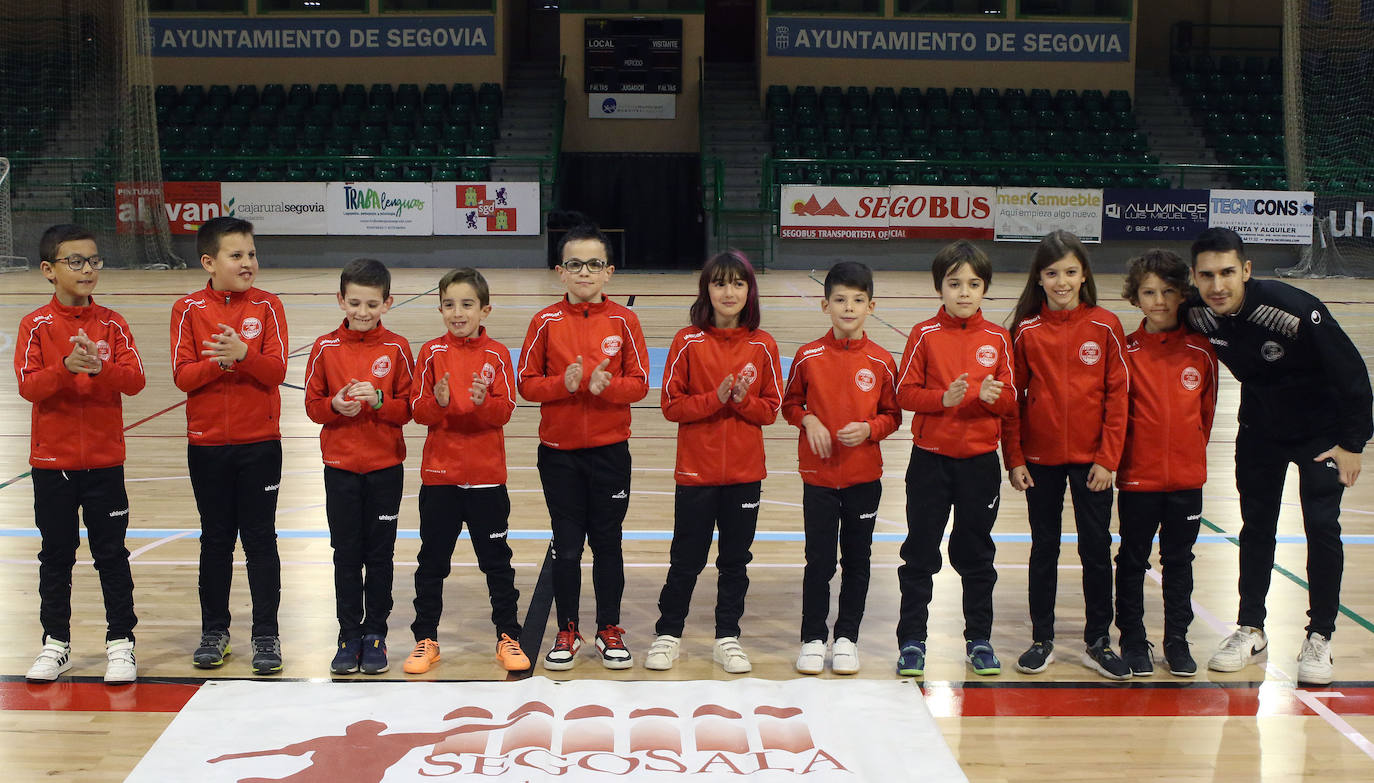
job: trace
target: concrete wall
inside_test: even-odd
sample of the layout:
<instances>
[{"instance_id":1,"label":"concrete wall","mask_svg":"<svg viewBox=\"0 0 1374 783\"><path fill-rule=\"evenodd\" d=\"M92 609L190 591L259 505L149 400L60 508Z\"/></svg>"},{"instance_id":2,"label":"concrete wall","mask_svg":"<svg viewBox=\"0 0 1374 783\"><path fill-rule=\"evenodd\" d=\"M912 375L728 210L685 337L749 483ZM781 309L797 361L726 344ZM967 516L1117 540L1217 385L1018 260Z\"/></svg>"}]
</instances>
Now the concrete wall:
<instances>
[{"instance_id":1,"label":"concrete wall","mask_svg":"<svg viewBox=\"0 0 1374 783\"><path fill-rule=\"evenodd\" d=\"M698 63L704 52L705 18L702 14L683 14L682 91L677 97L675 120L619 120L593 119L588 116L588 97L584 90L584 20L588 17L607 17L605 13L586 14L564 13L560 15L561 50L566 58L566 92L567 108L564 126L563 151L568 152L662 152L695 153L700 151L698 103L700 91ZM650 14L652 18L676 17L672 14Z\"/></svg>"}]
</instances>

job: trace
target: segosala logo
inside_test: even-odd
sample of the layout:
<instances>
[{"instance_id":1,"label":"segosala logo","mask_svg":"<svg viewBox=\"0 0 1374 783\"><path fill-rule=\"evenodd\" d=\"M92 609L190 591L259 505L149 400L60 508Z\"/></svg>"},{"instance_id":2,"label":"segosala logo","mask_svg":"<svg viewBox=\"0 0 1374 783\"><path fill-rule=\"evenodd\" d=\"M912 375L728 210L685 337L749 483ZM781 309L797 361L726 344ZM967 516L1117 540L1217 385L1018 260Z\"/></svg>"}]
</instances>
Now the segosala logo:
<instances>
[{"instance_id":1,"label":"segosala logo","mask_svg":"<svg viewBox=\"0 0 1374 783\"><path fill-rule=\"evenodd\" d=\"M370 719L350 724L343 735L323 736L278 748L227 754L208 760L212 763L277 755L310 756L309 766L300 772L335 773L357 783L380 783L391 768L416 749L430 746L422 767L413 772L425 778L474 775L524 780L569 774L578 779L595 778L640 780L659 779L747 778L765 770L803 775L815 772L850 772L849 767L833 754L817 746L803 711L796 707L757 706L749 717L718 704L701 704L686 714L662 707L634 709L622 717L602 704L579 705L560 716L545 702L531 700L500 720L483 707L467 706L449 712L434 731L386 734L387 724Z\"/></svg>"},{"instance_id":2,"label":"segosala logo","mask_svg":"<svg viewBox=\"0 0 1374 783\"><path fill-rule=\"evenodd\" d=\"M354 211L369 211L378 214L385 214L399 217L405 210L421 211L425 210L425 200L416 198L407 199L391 197L385 192L379 192L371 188L359 188L352 185L345 185L345 208Z\"/></svg>"}]
</instances>

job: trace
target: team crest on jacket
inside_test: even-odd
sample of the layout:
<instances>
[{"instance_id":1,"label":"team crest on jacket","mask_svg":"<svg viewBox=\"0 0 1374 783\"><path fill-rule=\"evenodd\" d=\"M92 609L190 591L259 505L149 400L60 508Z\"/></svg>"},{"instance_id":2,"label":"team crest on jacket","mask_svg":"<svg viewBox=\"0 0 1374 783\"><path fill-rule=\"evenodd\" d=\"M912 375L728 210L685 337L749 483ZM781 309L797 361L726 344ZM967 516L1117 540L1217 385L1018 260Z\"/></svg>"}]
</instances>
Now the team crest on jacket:
<instances>
[{"instance_id":1,"label":"team crest on jacket","mask_svg":"<svg viewBox=\"0 0 1374 783\"><path fill-rule=\"evenodd\" d=\"M988 367L992 367L996 364L998 357L997 349L993 346L988 344L979 347L976 352L975 357L977 361L981 366Z\"/></svg>"},{"instance_id":2,"label":"team crest on jacket","mask_svg":"<svg viewBox=\"0 0 1374 783\"><path fill-rule=\"evenodd\" d=\"M601 344L601 350L605 356L612 357L620 352L622 345L622 338L617 335L612 335L605 338Z\"/></svg>"},{"instance_id":3,"label":"team crest on jacket","mask_svg":"<svg viewBox=\"0 0 1374 783\"><path fill-rule=\"evenodd\" d=\"M1102 348L1097 342L1089 340L1080 345L1079 352L1079 357L1083 364L1090 366L1096 364L1102 359Z\"/></svg>"},{"instance_id":4,"label":"team crest on jacket","mask_svg":"<svg viewBox=\"0 0 1374 783\"><path fill-rule=\"evenodd\" d=\"M1180 380L1184 390L1193 391L1199 388L1202 382L1202 376L1199 370L1192 366L1187 366L1182 371L1180 375Z\"/></svg>"},{"instance_id":5,"label":"team crest on jacket","mask_svg":"<svg viewBox=\"0 0 1374 783\"><path fill-rule=\"evenodd\" d=\"M740 379L752 385L757 378L758 372L756 366L751 362L746 364L739 372Z\"/></svg>"},{"instance_id":6,"label":"team crest on jacket","mask_svg":"<svg viewBox=\"0 0 1374 783\"><path fill-rule=\"evenodd\" d=\"M392 370L392 362L390 357L386 355L381 355L372 363L371 372L374 377L381 378L385 377Z\"/></svg>"},{"instance_id":7,"label":"team crest on jacket","mask_svg":"<svg viewBox=\"0 0 1374 783\"><path fill-rule=\"evenodd\" d=\"M249 339L253 339L259 336L262 331L262 323L257 317L250 317L243 320L239 331L242 337Z\"/></svg>"},{"instance_id":8,"label":"team crest on jacket","mask_svg":"<svg viewBox=\"0 0 1374 783\"><path fill-rule=\"evenodd\" d=\"M864 392L868 392L872 390L876 384L876 377L872 370L868 368L862 368L855 374L855 382L858 388Z\"/></svg>"},{"instance_id":9,"label":"team crest on jacket","mask_svg":"<svg viewBox=\"0 0 1374 783\"><path fill-rule=\"evenodd\" d=\"M1285 352L1283 347L1279 343L1272 341L1265 341L1262 345L1260 350L1263 358L1269 362L1273 362L1277 361L1283 357Z\"/></svg>"},{"instance_id":10,"label":"team crest on jacket","mask_svg":"<svg viewBox=\"0 0 1374 783\"><path fill-rule=\"evenodd\" d=\"M111 350L108 342L104 340L101 340L96 343L97 355L102 362L110 361L111 355Z\"/></svg>"},{"instance_id":11,"label":"team crest on jacket","mask_svg":"<svg viewBox=\"0 0 1374 783\"><path fill-rule=\"evenodd\" d=\"M486 362L481 369L480 376L484 384L489 386L493 383L496 376L496 371L492 364Z\"/></svg>"}]
</instances>

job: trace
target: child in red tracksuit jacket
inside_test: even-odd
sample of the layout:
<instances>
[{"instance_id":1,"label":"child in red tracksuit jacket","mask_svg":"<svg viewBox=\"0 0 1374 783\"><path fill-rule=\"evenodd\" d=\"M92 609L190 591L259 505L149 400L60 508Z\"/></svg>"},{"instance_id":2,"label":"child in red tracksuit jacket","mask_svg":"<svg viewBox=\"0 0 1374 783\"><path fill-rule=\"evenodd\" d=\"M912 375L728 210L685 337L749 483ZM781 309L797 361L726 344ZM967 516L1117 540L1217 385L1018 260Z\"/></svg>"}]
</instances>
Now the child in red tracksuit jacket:
<instances>
[{"instance_id":1,"label":"child in red tracksuit jacket","mask_svg":"<svg viewBox=\"0 0 1374 783\"><path fill-rule=\"evenodd\" d=\"M406 453L402 427L409 420L413 362L408 341L382 326L381 317L391 308L390 272L376 259L356 259L342 269L338 302L346 317L337 329L315 340L306 368L305 409L310 419L322 425L320 436L326 498L326 510L333 556L339 646L330 667L333 674L378 674L387 671L386 624L392 607L393 556L403 484L403 463Z\"/></svg>"},{"instance_id":2,"label":"child in red tracksuit jacket","mask_svg":"<svg viewBox=\"0 0 1374 783\"><path fill-rule=\"evenodd\" d=\"M1067 481L1073 501L1086 614L1084 664L1111 680L1130 679L1130 669L1108 645L1112 610L1111 531L1112 475L1119 465L1126 432L1130 373L1125 358L1125 336L1117 316L1096 305L1096 290L1085 247L1074 234L1056 230L1040 241L1011 321L1020 417L1002 440L1012 488L1026 492L1032 540L1028 578L1033 643L1019 659L1016 668L1023 673L1042 673L1053 659L1054 609L1064 490Z\"/></svg>"},{"instance_id":3,"label":"child in red tracksuit jacket","mask_svg":"<svg viewBox=\"0 0 1374 783\"><path fill-rule=\"evenodd\" d=\"M125 541L129 512L123 469L125 458L121 395L135 395L146 386L143 367L127 323L119 314L94 302L92 295L103 264L93 234L75 224L49 227L40 240L40 271L54 286L53 300L22 318L16 338L15 368L20 396L32 403L30 473L34 488L35 523L41 535L39 590L43 648L25 677L34 682L52 682L71 667L71 578L80 541L78 510L83 510L91 554L100 580L106 614L107 684L123 684L136 680L133 586Z\"/></svg>"},{"instance_id":4,"label":"child in red tracksuit jacket","mask_svg":"<svg viewBox=\"0 0 1374 783\"><path fill-rule=\"evenodd\" d=\"M719 531L717 566L718 580L713 658L728 673L748 673L752 666L738 638L748 585L747 569L758 516L762 480L766 475L762 428L775 420L780 402L780 361L773 337L759 329L760 307L754 268L741 253L731 250L712 256L700 271L698 296L690 310L692 323L674 336L664 370L660 403L666 419L678 423L674 528L668 573L660 595L656 637L645 659L646 669L668 670L677 658L692 592L707 559L714 529Z\"/></svg>"},{"instance_id":5,"label":"child in red tracksuit jacket","mask_svg":"<svg viewBox=\"0 0 1374 783\"><path fill-rule=\"evenodd\" d=\"M559 631L543 662L546 670L563 671L574 667L583 643L578 627L582 549L588 543L594 556L592 574L596 598L596 647L604 667L623 670L634 665L620 626L620 607L624 586L622 525L629 504L631 469L629 446L631 406L648 394L648 355L639 321L632 310L609 299L601 292L614 271L608 240L596 226L582 225L569 230L558 243L558 273L567 290L566 296L535 314L526 333L517 374L520 395L541 407L537 464L551 521L552 580Z\"/></svg>"},{"instance_id":6,"label":"child in red tracksuit jacket","mask_svg":"<svg viewBox=\"0 0 1374 783\"><path fill-rule=\"evenodd\" d=\"M256 675L278 674L283 667L277 615L280 602L280 561L276 544L275 517L282 462L279 385L285 378L288 334L283 308L278 297L253 286L259 266L250 222L221 216L205 222L197 233L201 264L211 277L205 288L182 297L173 305L170 329L173 380L187 396L188 469L201 521L199 590L202 618L202 634L192 660L200 668L219 668L229 652L229 599L235 542L242 541L252 602L252 669Z\"/></svg>"},{"instance_id":7,"label":"child in red tracksuit jacket","mask_svg":"<svg viewBox=\"0 0 1374 783\"><path fill-rule=\"evenodd\" d=\"M1154 249L1130 262L1122 295L1145 314L1140 327L1127 338L1126 359L1131 371L1130 406L1125 443L1117 477L1120 544L1116 560L1116 615L1122 657L1136 677L1153 674L1153 657L1144 626L1143 583L1156 530L1159 534L1164 606L1164 657L1172 675L1193 677L1198 669L1189 651L1187 631L1194 615L1191 608L1193 547L1199 532L1202 506L1202 488L1206 480L1206 450L1214 418L1218 386L1218 364L1208 338L1179 327L1179 306L1189 291L1189 265L1171 251Z\"/></svg>"},{"instance_id":8,"label":"child in red tracksuit jacket","mask_svg":"<svg viewBox=\"0 0 1374 783\"><path fill-rule=\"evenodd\" d=\"M914 443L906 476L908 534L901 549L902 564L897 571L901 590L898 673L908 676L924 675L928 616L934 576L941 568L940 543L953 506L954 519L949 544L949 561L962 579L965 653L975 674L1000 674L1000 663L991 644L996 548L991 536L1000 498L1001 475L996 452L1004 421L1016 415L1017 391L1011 364L1011 340L1006 330L984 319L980 306L992 279L992 266L984 252L965 240L944 247L932 261L932 278L944 304L935 317L913 327L904 352L897 394L899 405L914 412L912 427Z\"/></svg>"},{"instance_id":9,"label":"child in red tracksuit jacket","mask_svg":"<svg viewBox=\"0 0 1374 783\"><path fill-rule=\"evenodd\" d=\"M443 582L450 572L450 560L465 521L480 571L485 575L497 638L497 662L508 671L527 671L531 666L519 643L522 630L516 614L518 598L508 538L509 502L503 428L515 409L512 360L505 346L489 337L481 323L491 312L489 285L481 273L470 267L448 271L439 282L440 307L447 333L426 343L419 352L412 401L415 421L428 427L421 468L422 484L419 497L421 547L414 579L416 616L411 628L417 644L402 667L409 674L427 673L439 659L438 628L443 606Z\"/></svg>"},{"instance_id":10,"label":"child in red tracksuit jacket","mask_svg":"<svg viewBox=\"0 0 1374 783\"><path fill-rule=\"evenodd\" d=\"M872 272L865 264L839 261L825 275L822 308L832 322L824 337L802 346L794 357L781 409L784 419L801 430L798 439L799 472L803 482L803 514L806 559L802 591L801 648L794 668L801 674L818 674L824 671L831 581L836 569L837 543L843 566L831 661L835 674L853 674L859 670L857 643L869 585L871 544L881 494L882 456L879 442L900 427L902 415L896 399L896 366L889 352L866 337L863 324L874 309Z\"/></svg>"}]
</instances>

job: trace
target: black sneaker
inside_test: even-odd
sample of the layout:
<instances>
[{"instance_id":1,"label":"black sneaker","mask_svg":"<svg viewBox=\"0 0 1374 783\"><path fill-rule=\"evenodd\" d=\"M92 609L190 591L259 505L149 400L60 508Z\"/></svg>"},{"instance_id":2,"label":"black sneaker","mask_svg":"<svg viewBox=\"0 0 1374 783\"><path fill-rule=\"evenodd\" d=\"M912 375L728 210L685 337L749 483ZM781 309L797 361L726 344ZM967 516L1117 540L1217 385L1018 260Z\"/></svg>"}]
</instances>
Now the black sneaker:
<instances>
[{"instance_id":1,"label":"black sneaker","mask_svg":"<svg viewBox=\"0 0 1374 783\"><path fill-rule=\"evenodd\" d=\"M363 641L361 637L340 639L339 647L331 663L330 668L331 673L338 675L351 674L358 672L361 655Z\"/></svg>"},{"instance_id":2,"label":"black sneaker","mask_svg":"<svg viewBox=\"0 0 1374 783\"><path fill-rule=\"evenodd\" d=\"M1087 648L1082 658L1082 663L1089 668L1093 669L1106 678L1117 681L1130 679L1132 675L1131 667L1109 647L1109 637L1103 636Z\"/></svg>"},{"instance_id":3,"label":"black sneaker","mask_svg":"<svg viewBox=\"0 0 1374 783\"><path fill-rule=\"evenodd\" d=\"M1054 659L1053 653L1054 645L1052 640L1034 642L1019 658L1016 667L1018 671L1028 674L1036 674L1044 672L1048 666Z\"/></svg>"},{"instance_id":4,"label":"black sneaker","mask_svg":"<svg viewBox=\"0 0 1374 783\"><path fill-rule=\"evenodd\" d=\"M363 674L374 675L386 672L389 668L386 643L383 636L376 634L368 634L363 637L360 668Z\"/></svg>"},{"instance_id":5,"label":"black sneaker","mask_svg":"<svg viewBox=\"0 0 1374 783\"><path fill-rule=\"evenodd\" d=\"M1138 677L1153 676L1153 644L1147 641L1141 642L1123 643L1121 656L1130 670L1131 674Z\"/></svg>"},{"instance_id":6,"label":"black sneaker","mask_svg":"<svg viewBox=\"0 0 1374 783\"><path fill-rule=\"evenodd\" d=\"M1186 639L1166 639L1164 643L1164 655L1166 663L1171 674L1182 677L1194 677L1197 673L1197 665L1190 653L1189 645Z\"/></svg>"},{"instance_id":7,"label":"black sneaker","mask_svg":"<svg viewBox=\"0 0 1374 783\"><path fill-rule=\"evenodd\" d=\"M220 667L224 661L224 657L230 654L229 633L222 631L210 631L203 633L198 646L193 654L193 663L196 667L205 669Z\"/></svg>"},{"instance_id":8,"label":"black sneaker","mask_svg":"<svg viewBox=\"0 0 1374 783\"><path fill-rule=\"evenodd\" d=\"M251 639L253 649L252 666L254 674L259 675L275 674L280 672L283 667L280 638L275 636L256 636Z\"/></svg>"}]
</instances>

